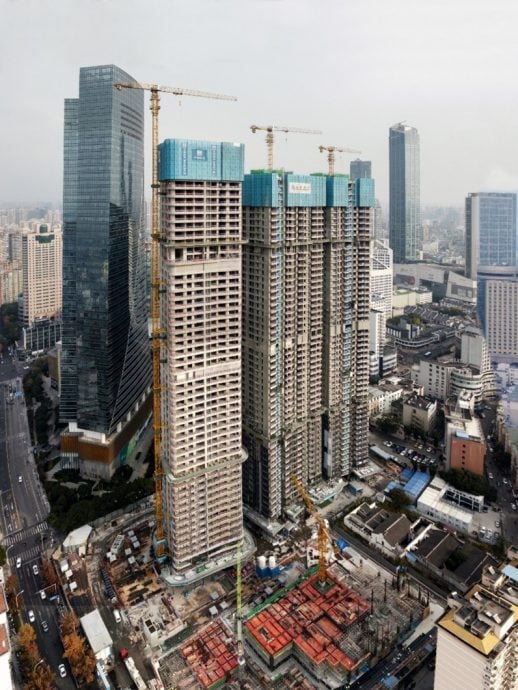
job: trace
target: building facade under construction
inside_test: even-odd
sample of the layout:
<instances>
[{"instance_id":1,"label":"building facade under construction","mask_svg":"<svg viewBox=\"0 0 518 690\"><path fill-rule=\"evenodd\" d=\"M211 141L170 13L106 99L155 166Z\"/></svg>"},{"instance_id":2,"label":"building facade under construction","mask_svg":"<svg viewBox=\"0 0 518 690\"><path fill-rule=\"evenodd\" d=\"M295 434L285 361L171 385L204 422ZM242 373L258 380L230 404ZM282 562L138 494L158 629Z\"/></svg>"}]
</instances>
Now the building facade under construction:
<instances>
[{"instance_id":1,"label":"building facade under construction","mask_svg":"<svg viewBox=\"0 0 518 690\"><path fill-rule=\"evenodd\" d=\"M374 185L372 179L360 179L353 183L346 176L302 175L273 171L255 171L245 176L243 191L245 244L243 262L243 437L249 456L244 468L243 499L250 509L268 519L281 519L286 508L298 498L291 479L294 474L305 487L321 479L347 475L356 462L368 456L369 299L369 255L374 203Z\"/></svg>"},{"instance_id":2,"label":"building facade under construction","mask_svg":"<svg viewBox=\"0 0 518 690\"><path fill-rule=\"evenodd\" d=\"M161 374L162 396L162 466L164 474L164 527L173 570L182 572L235 553L243 534L242 517L242 464L245 458L241 436L241 201L244 148L238 144L180 140L166 140L160 147L160 177L162 198L161 221L164 238L161 244L162 304L161 320L164 342Z\"/></svg>"}]
</instances>

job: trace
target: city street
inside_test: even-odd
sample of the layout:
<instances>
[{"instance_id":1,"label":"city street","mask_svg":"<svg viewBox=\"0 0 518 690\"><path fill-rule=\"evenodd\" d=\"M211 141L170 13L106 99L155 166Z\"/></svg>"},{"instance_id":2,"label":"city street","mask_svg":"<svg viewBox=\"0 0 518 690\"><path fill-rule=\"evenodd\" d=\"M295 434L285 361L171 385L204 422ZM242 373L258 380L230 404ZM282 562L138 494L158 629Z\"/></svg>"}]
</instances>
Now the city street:
<instances>
[{"instance_id":1,"label":"city street","mask_svg":"<svg viewBox=\"0 0 518 690\"><path fill-rule=\"evenodd\" d=\"M39 572L41 552L49 545L52 538L46 520L49 510L45 492L39 480L33 456L22 387L23 365L5 357L0 364L0 526L3 535L2 542L6 549L11 572L18 578L19 590L17 597L24 622L30 623L29 612L33 613L38 646L42 656L56 674L56 686L62 690L72 690L75 686L70 676L70 670L62 656L63 651L58 630L59 613L56 600L50 601L54 593L50 588L42 600L41 591L44 585ZM65 663L68 676L62 680L58 675L58 665Z\"/></svg>"}]
</instances>

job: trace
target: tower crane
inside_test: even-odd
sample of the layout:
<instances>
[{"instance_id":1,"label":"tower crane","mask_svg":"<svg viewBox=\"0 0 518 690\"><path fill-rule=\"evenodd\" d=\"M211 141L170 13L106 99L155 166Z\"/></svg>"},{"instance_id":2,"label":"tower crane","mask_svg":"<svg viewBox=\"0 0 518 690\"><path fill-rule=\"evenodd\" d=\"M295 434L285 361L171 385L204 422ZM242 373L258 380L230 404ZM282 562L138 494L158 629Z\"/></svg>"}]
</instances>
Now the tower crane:
<instances>
[{"instance_id":1,"label":"tower crane","mask_svg":"<svg viewBox=\"0 0 518 690\"><path fill-rule=\"evenodd\" d=\"M334 552L337 553L337 549L329 532L329 530L323 518L321 517L306 491L296 475L292 475L291 480L317 524L318 532L319 564L319 580L321 584L325 584L327 573L327 557L329 544L332 547Z\"/></svg>"},{"instance_id":2,"label":"tower crane","mask_svg":"<svg viewBox=\"0 0 518 690\"><path fill-rule=\"evenodd\" d=\"M160 259L159 244L164 238L160 220L160 209L158 171L158 156L160 92L181 96L188 96L224 100L236 101L236 97L176 87L162 86L140 82L114 83L116 90L129 89L150 91L150 108L152 116L152 182L151 235L152 239L151 262L151 312L152 330L151 337L153 388L154 463L155 497L155 520L156 556L159 560L165 556L163 502L163 471L161 449L162 422L161 417L161 352L165 335L160 323L160 296L162 289L160 270Z\"/></svg>"},{"instance_id":3,"label":"tower crane","mask_svg":"<svg viewBox=\"0 0 518 690\"><path fill-rule=\"evenodd\" d=\"M321 130L316 130L296 128L271 125L264 126L258 125L251 125L250 128L253 134L260 130L266 131L267 157L267 170L273 170L273 154L274 132L294 133L315 134L322 134Z\"/></svg>"},{"instance_id":4,"label":"tower crane","mask_svg":"<svg viewBox=\"0 0 518 690\"><path fill-rule=\"evenodd\" d=\"M358 154L362 152L355 149L347 148L343 148L332 146L324 146L319 146L319 151L321 152L328 151L328 165L329 167L328 172L329 176L334 175L335 155L336 152L341 153L356 153Z\"/></svg>"}]
</instances>

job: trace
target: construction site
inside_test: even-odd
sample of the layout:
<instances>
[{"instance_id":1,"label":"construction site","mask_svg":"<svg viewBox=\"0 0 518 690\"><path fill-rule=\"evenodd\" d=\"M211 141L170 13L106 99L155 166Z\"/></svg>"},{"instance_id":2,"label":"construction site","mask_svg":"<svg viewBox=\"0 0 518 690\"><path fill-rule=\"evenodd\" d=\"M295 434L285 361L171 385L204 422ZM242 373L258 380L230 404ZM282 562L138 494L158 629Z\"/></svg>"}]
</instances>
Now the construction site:
<instances>
[{"instance_id":1,"label":"construction site","mask_svg":"<svg viewBox=\"0 0 518 690\"><path fill-rule=\"evenodd\" d=\"M293 462L284 478L290 498L303 500L316 530L312 544L292 534L280 554L260 546L256 569L242 567L241 558L249 555L243 530L241 465L244 461L240 412L241 376L239 311L241 268L241 185L243 178L243 151L237 144L166 139L159 149L158 126L161 93L230 100L234 97L140 83L115 84L116 88L150 91L152 120L151 297L155 501L154 519L121 528L106 540L93 563L114 616L122 610L132 644L139 646L165 690L266 689L291 690L336 689L360 677L407 637L428 612L427 595L412 588L403 571L393 576L345 546L339 548L302 484L299 443L293 443ZM310 465L314 468L304 482L314 484L319 474L321 433L317 424L312 432ZM325 180L318 176L302 182L295 175L292 184L320 189L318 208L324 207ZM252 126L267 131L268 170L273 171L273 132L280 128ZM192 239L190 215L193 207L203 220ZM321 284L323 254L313 277L310 285ZM319 147L329 152L329 175L333 176L334 147ZM315 232L323 239L323 209ZM361 249L368 259L367 232ZM176 316L161 324L163 311ZM175 381L173 397L164 381ZM366 418L352 420L359 430ZM213 562L211 570L202 562L204 556ZM202 402L209 393L212 404ZM184 470L197 467L192 476ZM367 221L371 209L364 205ZM199 330L196 319L207 326Z\"/></svg>"}]
</instances>

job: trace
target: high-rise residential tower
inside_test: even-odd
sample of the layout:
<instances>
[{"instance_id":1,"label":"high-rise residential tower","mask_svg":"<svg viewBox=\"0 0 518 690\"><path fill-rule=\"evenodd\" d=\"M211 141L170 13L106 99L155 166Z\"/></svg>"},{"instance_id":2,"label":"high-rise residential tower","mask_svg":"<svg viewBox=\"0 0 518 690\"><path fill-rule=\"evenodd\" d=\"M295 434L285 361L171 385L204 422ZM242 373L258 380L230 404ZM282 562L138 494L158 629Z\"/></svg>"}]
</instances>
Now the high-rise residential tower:
<instances>
[{"instance_id":1,"label":"high-rise residential tower","mask_svg":"<svg viewBox=\"0 0 518 690\"><path fill-rule=\"evenodd\" d=\"M62 455L87 474L109 477L131 452L150 415L150 360L147 328L143 209L144 143L144 95L138 90L116 90L113 83L136 81L115 65L84 67L80 71L79 98L65 100L63 223L63 339L60 414L70 425L62 437Z\"/></svg>"},{"instance_id":2,"label":"high-rise residential tower","mask_svg":"<svg viewBox=\"0 0 518 690\"><path fill-rule=\"evenodd\" d=\"M183 573L203 564L219 562L234 555L243 535L242 492L242 464L246 456L242 443L241 412L241 318L242 190L244 147L239 144L172 139L161 144L159 178L161 182L163 242L161 246L161 272L164 289L161 319L165 340L162 369L162 465L164 473L164 526L174 572Z\"/></svg>"},{"instance_id":3,"label":"high-rise residential tower","mask_svg":"<svg viewBox=\"0 0 518 690\"><path fill-rule=\"evenodd\" d=\"M422 246L422 235L420 201L420 146L418 129L399 123L389 129L389 228L390 246L394 253L394 261L398 263L419 259Z\"/></svg>"},{"instance_id":4,"label":"high-rise residential tower","mask_svg":"<svg viewBox=\"0 0 518 690\"><path fill-rule=\"evenodd\" d=\"M306 486L324 477L347 476L354 462L367 456L368 423L369 329L369 254L374 202L373 179L363 179L351 184L346 176L298 175L273 171L256 171L245 176L243 197L245 244L243 262L243 428L248 457L244 467L243 499L253 514L271 520L283 517L286 510L298 497L290 479L293 474Z\"/></svg>"},{"instance_id":5,"label":"high-rise residential tower","mask_svg":"<svg viewBox=\"0 0 518 690\"><path fill-rule=\"evenodd\" d=\"M23 314L23 322L26 327L31 327L36 320L60 317L62 304L62 230L58 227L51 230L47 224L41 224L36 232L25 231L22 235Z\"/></svg>"}]
</instances>

